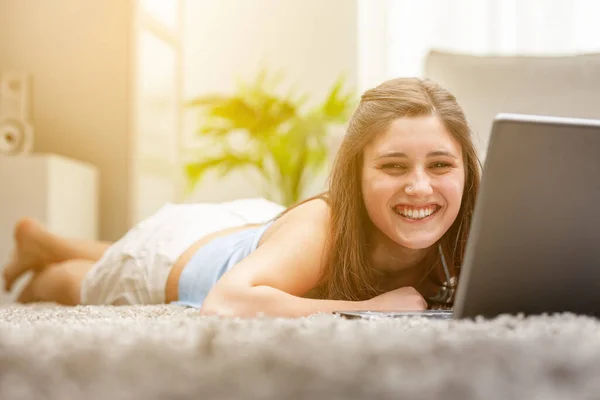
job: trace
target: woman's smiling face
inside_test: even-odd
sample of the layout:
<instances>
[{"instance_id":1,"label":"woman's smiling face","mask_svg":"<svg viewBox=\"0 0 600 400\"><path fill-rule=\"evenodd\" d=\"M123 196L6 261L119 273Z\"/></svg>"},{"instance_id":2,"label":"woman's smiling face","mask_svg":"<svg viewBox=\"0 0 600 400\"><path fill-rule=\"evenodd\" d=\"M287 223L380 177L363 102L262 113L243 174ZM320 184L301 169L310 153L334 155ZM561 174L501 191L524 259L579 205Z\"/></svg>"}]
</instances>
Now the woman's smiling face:
<instances>
[{"instance_id":1,"label":"woman's smiling face","mask_svg":"<svg viewBox=\"0 0 600 400\"><path fill-rule=\"evenodd\" d=\"M406 117L394 120L386 131L379 134L365 147L363 155L362 180L362 196L368 214L375 227L395 243L410 249L425 249L436 243L452 225L460 210L465 181L465 171L461 148L459 144L446 129L438 117L430 116Z\"/></svg>"}]
</instances>

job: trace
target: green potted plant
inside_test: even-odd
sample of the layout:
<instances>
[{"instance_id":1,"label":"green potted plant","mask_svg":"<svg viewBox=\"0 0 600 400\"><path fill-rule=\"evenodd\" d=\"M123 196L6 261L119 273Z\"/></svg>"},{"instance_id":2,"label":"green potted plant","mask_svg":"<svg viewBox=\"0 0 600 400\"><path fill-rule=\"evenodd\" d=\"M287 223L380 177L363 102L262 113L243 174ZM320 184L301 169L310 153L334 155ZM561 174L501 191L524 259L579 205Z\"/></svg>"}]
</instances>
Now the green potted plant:
<instances>
[{"instance_id":1,"label":"green potted plant","mask_svg":"<svg viewBox=\"0 0 600 400\"><path fill-rule=\"evenodd\" d=\"M199 110L200 124L197 133L207 149L185 165L189 189L193 189L201 180L207 171L215 170L224 175L235 169L252 168L259 172L266 184L264 196L288 206L300 201L308 184L325 166L329 155L328 134L330 127L346 123L355 105L354 94L346 90L343 78L338 79L332 86L323 100L312 106L307 106L308 96L278 95L276 89L281 77L271 77L263 70L251 84L240 83L235 93L228 95L210 95L198 97L189 101L188 106ZM234 139L242 140L243 146L233 146Z\"/></svg>"}]
</instances>

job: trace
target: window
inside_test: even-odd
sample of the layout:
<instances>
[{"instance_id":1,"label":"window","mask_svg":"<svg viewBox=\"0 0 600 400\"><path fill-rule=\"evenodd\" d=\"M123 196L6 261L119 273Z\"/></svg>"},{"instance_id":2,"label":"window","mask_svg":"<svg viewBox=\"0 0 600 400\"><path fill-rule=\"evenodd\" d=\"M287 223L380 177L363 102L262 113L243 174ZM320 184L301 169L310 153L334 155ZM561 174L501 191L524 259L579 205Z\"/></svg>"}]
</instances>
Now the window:
<instances>
[{"instance_id":1,"label":"window","mask_svg":"<svg viewBox=\"0 0 600 400\"><path fill-rule=\"evenodd\" d=\"M175 202L180 200L182 191L180 162L179 158L181 137L181 86L181 28L182 0L137 0L134 29L134 91L133 105L134 117L133 131L132 190L132 217L134 223L150 215L166 202Z\"/></svg>"},{"instance_id":2,"label":"window","mask_svg":"<svg viewBox=\"0 0 600 400\"><path fill-rule=\"evenodd\" d=\"M435 49L480 54L512 55L519 54L567 54L600 51L600 26L594 17L600 13L600 3L592 0L364 0L358 0L359 30L359 89L364 90L392 77L422 75L424 58L430 49Z\"/></svg>"}]
</instances>

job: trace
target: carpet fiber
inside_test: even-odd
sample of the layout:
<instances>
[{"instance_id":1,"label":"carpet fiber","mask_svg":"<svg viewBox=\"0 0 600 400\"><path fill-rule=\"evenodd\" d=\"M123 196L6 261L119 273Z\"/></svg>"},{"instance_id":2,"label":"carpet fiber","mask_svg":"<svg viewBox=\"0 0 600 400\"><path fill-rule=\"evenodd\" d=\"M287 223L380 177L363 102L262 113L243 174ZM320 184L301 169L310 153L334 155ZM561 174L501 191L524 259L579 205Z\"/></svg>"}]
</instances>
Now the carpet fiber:
<instances>
[{"instance_id":1,"label":"carpet fiber","mask_svg":"<svg viewBox=\"0 0 600 400\"><path fill-rule=\"evenodd\" d=\"M346 320L329 314L297 319L222 319L197 316L195 310L173 306L89 307L65 308L52 305L8 306L0 308L0 399L235 399L502 399L600 399L600 325L597 320L568 314L522 318L505 316L485 321L434 321L422 319Z\"/></svg>"}]
</instances>

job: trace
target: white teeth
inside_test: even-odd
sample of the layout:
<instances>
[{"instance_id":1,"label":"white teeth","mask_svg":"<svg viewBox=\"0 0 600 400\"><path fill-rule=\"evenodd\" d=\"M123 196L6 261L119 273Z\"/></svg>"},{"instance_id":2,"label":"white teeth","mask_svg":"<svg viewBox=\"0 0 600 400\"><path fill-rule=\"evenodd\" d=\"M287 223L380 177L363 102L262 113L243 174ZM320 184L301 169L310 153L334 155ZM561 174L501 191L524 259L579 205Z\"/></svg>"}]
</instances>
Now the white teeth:
<instances>
[{"instance_id":1,"label":"white teeth","mask_svg":"<svg viewBox=\"0 0 600 400\"><path fill-rule=\"evenodd\" d=\"M412 219L422 219L429 216L435 212L437 207L433 206L426 208L418 209L413 209L405 206L401 209L397 208L395 209L397 213L405 217Z\"/></svg>"}]
</instances>

